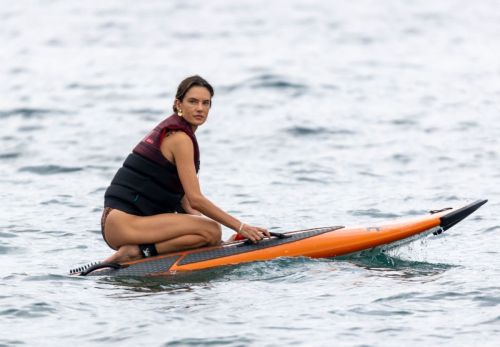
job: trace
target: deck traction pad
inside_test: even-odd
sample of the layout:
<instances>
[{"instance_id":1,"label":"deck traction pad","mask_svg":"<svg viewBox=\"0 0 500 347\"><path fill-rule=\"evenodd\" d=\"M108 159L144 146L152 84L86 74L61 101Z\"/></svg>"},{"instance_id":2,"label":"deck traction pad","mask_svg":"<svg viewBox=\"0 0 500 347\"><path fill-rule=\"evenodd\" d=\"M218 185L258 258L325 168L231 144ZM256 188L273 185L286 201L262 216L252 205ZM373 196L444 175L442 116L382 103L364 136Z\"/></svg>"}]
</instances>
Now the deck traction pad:
<instances>
[{"instance_id":1,"label":"deck traction pad","mask_svg":"<svg viewBox=\"0 0 500 347\"><path fill-rule=\"evenodd\" d=\"M248 252L257 251L263 249L285 244L294 242L339 229L344 228L344 226L332 226L334 227L329 227L306 230L302 232L292 233L289 237L281 239L277 238L265 239L256 244L245 245L239 244L204 251L194 252L187 255L179 261L178 265L185 265L234 255Z\"/></svg>"},{"instance_id":2,"label":"deck traction pad","mask_svg":"<svg viewBox=\"0 0 500 347\"><path fill-rule=\"evenodd\" d=\"M177 254L176 256L162 257L155 259L147 260L137 263L131 265L125 268L117 269L111 269L99 270L91 273L87 276L104 276L108 275L113 276L144 276L151 275L157 273L167 272L174 263L180 258Z\"/></svg>"}]
</instances>

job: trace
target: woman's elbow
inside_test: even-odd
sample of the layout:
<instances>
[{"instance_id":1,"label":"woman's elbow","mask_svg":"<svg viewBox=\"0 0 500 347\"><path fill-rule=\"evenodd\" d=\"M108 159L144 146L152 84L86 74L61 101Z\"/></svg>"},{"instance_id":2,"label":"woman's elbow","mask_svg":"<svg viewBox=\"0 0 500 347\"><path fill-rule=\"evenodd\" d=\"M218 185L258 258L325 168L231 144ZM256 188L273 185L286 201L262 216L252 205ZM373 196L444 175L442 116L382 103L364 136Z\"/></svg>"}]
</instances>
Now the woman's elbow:
<instances>
[{"instance_id":1,"label":"woman's elbow","mask_svg":"<svg viewBox=\"0 0 500 347\"><path fill-rule=\"evenodd\" d=\"M205 201L206 200L203 195L196 195L192 196L188 196L188 200L190 205L193 209L198 210L202 209Z\"/></svg>"}]
</instances>

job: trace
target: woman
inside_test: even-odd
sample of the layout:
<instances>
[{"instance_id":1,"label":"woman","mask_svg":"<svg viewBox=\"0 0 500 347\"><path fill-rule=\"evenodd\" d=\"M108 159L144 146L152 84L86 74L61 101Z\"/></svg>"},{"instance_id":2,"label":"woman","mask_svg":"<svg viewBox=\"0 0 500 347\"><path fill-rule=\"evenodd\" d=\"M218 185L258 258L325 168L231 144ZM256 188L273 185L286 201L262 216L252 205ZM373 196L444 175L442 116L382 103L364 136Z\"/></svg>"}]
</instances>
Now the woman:
<instances>
[{"instance_id":1,"label":"woman","mask_svg":"<svg viewBox=\"0 0 500 347\"><path fill-rule=\"evenodd\" d=\"M155 127L134 149L117 172L105 194L105 207L101 221L102 233L104 239L109 246L117 251L104 261L109 262L122 262L150 256L206 246L215 246L221 243L221 224L236 231L240 235L254 242L270 236L268 230L246 224L225 212L210 201L202 194L197 176L199 168L199 151L195 131L206 121L214 93L211 85L200 76L191 76L182 81L178 87L173 107L174 113Z\"/></svg>"}]
</instances>

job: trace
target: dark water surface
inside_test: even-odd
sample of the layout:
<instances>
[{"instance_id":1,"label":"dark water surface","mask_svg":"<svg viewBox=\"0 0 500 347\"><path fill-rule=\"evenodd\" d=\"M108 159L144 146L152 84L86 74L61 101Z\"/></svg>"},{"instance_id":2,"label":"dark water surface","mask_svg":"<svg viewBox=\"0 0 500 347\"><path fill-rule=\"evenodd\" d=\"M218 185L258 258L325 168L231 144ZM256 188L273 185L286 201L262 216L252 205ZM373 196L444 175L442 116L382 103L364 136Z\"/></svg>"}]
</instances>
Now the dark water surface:
<instances>
[{"instance_id":1,"label":"dark water surface","mask_svg":"<svg viewBox=\"0 0 500 347\"><path fill-rule=\"evenodd\" d=\"M500 336L499 210L500 206L500 48L500 4L496 1L259 1L83 1L4 1L0 9L0 201L0 345L55 346L63 345L168 346L203 345L252 346L397 346L403 345L496 346ZM364 224L424 213L430 209L461 205L479 198L491 199L481 210L445 234L393 250L387 255L375 254L332 260L284 259L153 280L67 277L69 267L110 255L100 236L99 223L104 190L128 152L170 109L178 81L192 73L200 73L214 85L216 93L209 121L198 132L202 155L200 178L204 193L223 208L246 221L282 231L316 226Z\"/></svg>"}]
</instances>

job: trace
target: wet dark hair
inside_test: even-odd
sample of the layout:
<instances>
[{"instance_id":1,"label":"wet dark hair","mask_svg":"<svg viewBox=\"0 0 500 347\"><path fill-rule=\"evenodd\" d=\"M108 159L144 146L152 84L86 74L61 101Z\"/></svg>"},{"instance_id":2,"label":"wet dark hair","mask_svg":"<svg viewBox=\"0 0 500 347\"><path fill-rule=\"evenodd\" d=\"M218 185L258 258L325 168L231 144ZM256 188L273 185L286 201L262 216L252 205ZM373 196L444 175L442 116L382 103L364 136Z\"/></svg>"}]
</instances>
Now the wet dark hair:
<instances>
[{"instance_id":1,"label":"wet dark hair","mask_svg":"<svg viewBox=\"0 0 500 347\"><path fill-rule=\"evenodd\" d=\"M213 87L204 79L198 75L194 75L184 79L178 86L173 106L173 110L176 115L178 111L175 105L175 101L180 99L181 103L189 90L193 87L197 86L206 88L210 93L211 97L213 97L214 93Z\"/></svg>"}]
</instances>

